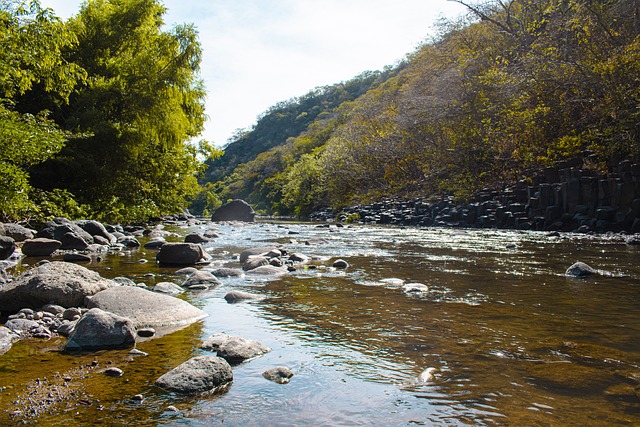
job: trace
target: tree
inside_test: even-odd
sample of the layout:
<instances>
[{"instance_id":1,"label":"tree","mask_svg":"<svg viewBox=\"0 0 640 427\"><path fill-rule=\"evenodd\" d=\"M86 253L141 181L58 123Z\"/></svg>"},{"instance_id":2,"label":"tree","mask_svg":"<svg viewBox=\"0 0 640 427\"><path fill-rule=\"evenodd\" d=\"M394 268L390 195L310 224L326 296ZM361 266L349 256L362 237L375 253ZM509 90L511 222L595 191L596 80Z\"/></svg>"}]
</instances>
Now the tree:
<instances>
[{"instance_id":1,"label":"tree","mask_svg":"<svg viewBox=\"0 0 640 427\"><path fill-rule=\"evenodd\" d=\"M195 28L190 25L181 25L164 32L162 17L166 10L157 0L94 0L84 4L79 14L70 20L69 27L79 42L78 47L66 51L67 60L83 67L88 73L87 81L71 97L69 106L60 110L56 118L64 127L92 135L72 139L56 158L34 171L35 182L42 188L66 188L78 196L81 201L91 204L102 219L116 221L131 221L176 211L186 206L186 198L197 192L196 174L198 170L197 149L188 142L202 131L204 120L204 87L199 75L201 51Z\"/></svg>"},{"instance_id":2,"label":"tree","mask_svg":"<svg viewBox=\"0 0 640 427\"><path fill-rule=\"evenodd\" d=\"M29 109L20 103L21 98L33 92L47 95L61 105L66 102L75 84L83 79L84 73L80 67L65 60L61 51L76 45L76 38L67 32L62 22L47 9L42 9L37 1L31 1L28 5L24 2L11 0L0 2L0 130L0 216L4 219L21 219L34 209L33 197L28 168L45 161L61 150L68 135L48 118L50 112L43 108Z\"/></svg>"}]
</instances>

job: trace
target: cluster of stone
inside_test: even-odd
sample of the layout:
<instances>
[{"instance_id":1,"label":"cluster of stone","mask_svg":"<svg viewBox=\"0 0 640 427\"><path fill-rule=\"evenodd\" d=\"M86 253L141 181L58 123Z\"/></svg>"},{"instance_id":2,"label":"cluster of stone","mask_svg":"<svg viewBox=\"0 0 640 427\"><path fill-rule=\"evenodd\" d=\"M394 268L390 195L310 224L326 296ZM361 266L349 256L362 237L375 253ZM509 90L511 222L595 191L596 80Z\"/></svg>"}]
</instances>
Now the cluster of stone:
<instances>
[{"instance_id":1,"label":"cluster of stone","mask_svg":"<svg viewBox=\"0 0 640 427\"><path fill-rule=\"evenodd\" d=\"M344 209L338 216L338 221L357 217L361 222L410 226L434 226L492 228L547 231L610 232L640 233L640 164L633 164L629 161L622 161L609 175L596 175L591 171L574 167L545 169L530 182L523 181L514 186L500 190L485 190L475 195L470 202L463 203L457 202L451 197L435 202L430 202L424 199L400 200L390 199L371 204L354 206ZM324 221L336 219L336 213L328 209L312 214L311 219Z\"/></svg>"}]
</instances>

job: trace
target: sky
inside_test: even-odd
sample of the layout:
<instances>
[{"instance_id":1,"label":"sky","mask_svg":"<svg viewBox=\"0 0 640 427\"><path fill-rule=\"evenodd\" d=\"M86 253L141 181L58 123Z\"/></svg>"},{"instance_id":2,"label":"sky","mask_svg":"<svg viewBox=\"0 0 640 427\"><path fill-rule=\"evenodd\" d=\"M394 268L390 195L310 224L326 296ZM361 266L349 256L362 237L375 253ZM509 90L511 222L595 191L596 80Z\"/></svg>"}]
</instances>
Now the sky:
<instances>
[{"instance_id":1,"label":"sky","mask_svg":"<svg viewBox=\"0 0 640 427\"><path fill-rule=\"evenodd\" d=\"M443 0L160 0L168 10L163 20L169 27L184 23L192 23L196 26L203 49L201 73L207 89L206 111L208 118L202 137L219 146L224 145L237 129L249 129L256 121L258 116L277 103L305 94L316 87L347 81L365 71L381 70L386 66L395 64L413 51L434 32L433 25L441 17L456 17L465 11L459 3ZM80 11L81 0L41 0L42 6L52 8L60 18L66 19Z\"/></svg>"}]
</instances>

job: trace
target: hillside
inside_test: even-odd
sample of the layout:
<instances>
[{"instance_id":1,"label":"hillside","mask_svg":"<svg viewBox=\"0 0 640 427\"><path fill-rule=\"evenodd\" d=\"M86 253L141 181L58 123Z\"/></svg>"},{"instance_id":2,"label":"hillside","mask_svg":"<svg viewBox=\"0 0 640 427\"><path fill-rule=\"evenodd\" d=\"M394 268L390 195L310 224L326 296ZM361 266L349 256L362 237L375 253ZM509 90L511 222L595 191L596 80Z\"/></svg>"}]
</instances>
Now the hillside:
<instances>
[{"instance_id":1,"label":"hillside","mask_svg":"<svg viewBox=\"0 0 640 427\"><path fill-rule=\"evenodd\" d=\"M638 159L640 111L640 17L638 1L625 0L604 2L551 0L516 2L485 2L480 5L466 4L470 13L456 22L443 23L437 36L407 57L407 63L363 91L354 91L340 103L317 104L324 91L270 109L255 127L227 146L225 156L212 166L207 176L216 180L205 187L204 192L216 194L217 201L240 196L269 213L306 215L321 206L339 208L349 204L379 200L384 197L420 195L429 199L452 195L462 200L482 188L499 186L529 178L532 172L589 150L589 167L604 174L609 170L612 159ZM299 119L303 109L308 113Z\"/></svg>"}]
</instances>

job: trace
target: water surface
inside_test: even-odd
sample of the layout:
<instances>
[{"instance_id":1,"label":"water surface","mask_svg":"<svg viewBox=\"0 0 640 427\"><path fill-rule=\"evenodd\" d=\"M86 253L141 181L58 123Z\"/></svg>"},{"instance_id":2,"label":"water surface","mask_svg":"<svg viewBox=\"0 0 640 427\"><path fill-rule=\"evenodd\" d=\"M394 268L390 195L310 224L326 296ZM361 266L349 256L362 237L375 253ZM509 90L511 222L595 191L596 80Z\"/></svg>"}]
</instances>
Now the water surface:
<instances>
[{"instance_id":1,"label":"water surface","mask_svg":"<svg viewBox=\"0 0 640 427\"><path fill-rule=\"evenodd\" d=\"M543 234L483 230L407 229L366 226L320 228L313 224L261 223L253 225L216 225L222 237L205 246L214 259L212 266L240 267L233 255L249 247L281 242L290 251L315 257L311 265L279 279L252 278L224 279L217 289L182 296L208 313L210 317L179 332L137 345L148 357L132 357L125 351L108 351L72 357L59 351L65 340L22 341L0 358L0 425L20 421L45 425L159 425L163 426L366 425L540 425L640 425L640 313L639 250L616 238L580 236L547 237ZM218 331L259 341L273 349L269 354L234 368L234 383L222 393L183 397L165 393L152 385L160 375L193 355L207 353L199 348L200 341ZM140 250L107 256L104 262L86 265L107 277L126 276L150 286L160 281L182 282L172 268L159 268L154 262L154 251ZM39 390L65 383L70 395L42 410L15 407L15 401ZM563 271L578 259L601 271L601 276L587 280L566 279ZM289 385L270 383L260 373L281 364L295 372ZM232 288L265 295L266 300L230 305L222 298ZM415 378L428 366L438 369L433 380L420 384ZM107 378L99 370L114 365L126 371L122 378ZM429 287L426 293L406 293L401 284L420 283ZM174 229L178 241L190 231L204 231L209 225ZM334 259L343 258L351 265L344 272L330 267ZM137 393L146 397L142 403L132 400ZM166 410L173 405L179 412Z\"/></svg>"}]
</instances>

